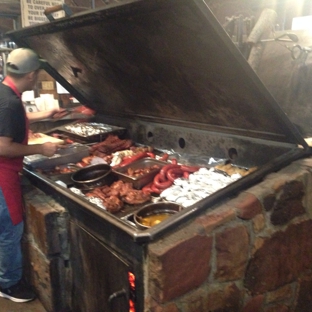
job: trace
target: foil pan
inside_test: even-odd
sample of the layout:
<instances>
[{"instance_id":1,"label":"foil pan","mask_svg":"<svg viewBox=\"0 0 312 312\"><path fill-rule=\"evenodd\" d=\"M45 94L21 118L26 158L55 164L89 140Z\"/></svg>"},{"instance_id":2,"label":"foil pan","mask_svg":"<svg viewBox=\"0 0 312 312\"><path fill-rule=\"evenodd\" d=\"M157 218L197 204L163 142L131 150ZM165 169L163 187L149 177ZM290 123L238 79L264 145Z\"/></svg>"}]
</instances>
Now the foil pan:
<instances>
[{"instance_id":1,"label":"foil pan","mask_svg":"<svg viewBox=\"0 0 312 312\"><path fill-rule=\"evenodd\" d=\"M109 134L123 135L127 130L124 128L106 124L93 122L77 122L65 125L57 129L73 137L84 141L93 142L100 142L104 140Z\"/></svg>"}]
</instances>

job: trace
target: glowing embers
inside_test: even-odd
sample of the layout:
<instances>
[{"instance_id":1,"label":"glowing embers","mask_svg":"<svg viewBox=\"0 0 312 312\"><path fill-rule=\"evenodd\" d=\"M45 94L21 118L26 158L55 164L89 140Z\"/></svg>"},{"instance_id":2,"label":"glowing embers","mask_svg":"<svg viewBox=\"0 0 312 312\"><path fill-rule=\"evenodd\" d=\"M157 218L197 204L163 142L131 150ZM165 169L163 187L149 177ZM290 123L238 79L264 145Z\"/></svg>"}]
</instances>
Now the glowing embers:
<instances>
[{"instance_id":1,"label":"glowing embers","mask_svg":"<svg viewBox=\"0 0 312 312\"><path fill-rule=\"evenodd\" d=\"M129 312L134 312L136 311L135 306L135 276L132 272L128 272L129 290L130 290L129 295Z\"/></svg>"}]
</instances>

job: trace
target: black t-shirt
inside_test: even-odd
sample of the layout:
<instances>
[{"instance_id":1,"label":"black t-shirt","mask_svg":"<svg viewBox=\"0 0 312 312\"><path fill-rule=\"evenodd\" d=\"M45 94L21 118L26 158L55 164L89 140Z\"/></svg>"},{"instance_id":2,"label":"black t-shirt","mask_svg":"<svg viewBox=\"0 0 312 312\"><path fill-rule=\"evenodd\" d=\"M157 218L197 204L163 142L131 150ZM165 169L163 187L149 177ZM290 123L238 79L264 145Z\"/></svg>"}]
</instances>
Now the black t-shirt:
<instances>
[{"instance_id":1,"label":"black t-shirt","mask_svg":"<svg viewBox=\"0 0 312 312\"><path fill-rule=\"evenodd\" d=\"M0 84L0 136L9 137L13 139L13 142L22 143L26 135L25 130L25 115L24 108L19 97L15 93L11 88L1 83Z\"/></svg>"}]
</instances>

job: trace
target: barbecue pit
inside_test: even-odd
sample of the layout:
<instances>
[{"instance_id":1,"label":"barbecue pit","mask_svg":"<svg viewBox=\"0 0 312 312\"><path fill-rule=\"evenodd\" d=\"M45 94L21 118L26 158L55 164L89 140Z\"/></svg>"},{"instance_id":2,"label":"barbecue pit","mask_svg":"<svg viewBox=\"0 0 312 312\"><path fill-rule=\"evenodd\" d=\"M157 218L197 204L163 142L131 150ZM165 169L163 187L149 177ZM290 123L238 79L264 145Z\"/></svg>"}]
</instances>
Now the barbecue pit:
<instances>
[{"instance_id":1,"label":"barbecue pit","mask_svg":"<svg viewBox=\"0 0 312 312\"><path fill-rule=\"evenodd\" d=\"M20 46L30 47L46 60L45 70L67 89L78 100L96 111L95 122L122 128L128 130L126 136L138 144L151 145L160 151L169 150L194 164L204 165L209 158L231 160L235 165L246 168L257 167L257 170L177 213L157 226L142 230L132 225L130 214L112 214L87 201L49 178L25 167L24 173L34 185L67 208L70 216L70 236L72 242L79 242L79 246L73 243L70 261L74 273L83 270L83 276L74 275L71 281L75 295L71 304L75 312L102 305L106 311L114 311L118 305L118 311L129 311L129 297L136 302L135 311L144 311L144 287L146 249L149 244L171 233L227 199L237 195L248 187L259 183L267 174L281 169L295 160L310 155L310 150L302 137L249 66L204 2L200 0L170 0L129 1L43 24L8 33L11 39ZM95 259L95 250L103 250L96 262L96 267L100 267L102 262L112 264L120 279L115 283L110 273L111 268L93 271L89 274L99 286L98 300L91 302L81 294L92 290L92 281L86 282L87 290L81 289L80 285ZM129 275L134 274L136 281L135 290L129 291ZM109 285L103 285L101 278L108 280Z\"/></svg>"}]
</instances>

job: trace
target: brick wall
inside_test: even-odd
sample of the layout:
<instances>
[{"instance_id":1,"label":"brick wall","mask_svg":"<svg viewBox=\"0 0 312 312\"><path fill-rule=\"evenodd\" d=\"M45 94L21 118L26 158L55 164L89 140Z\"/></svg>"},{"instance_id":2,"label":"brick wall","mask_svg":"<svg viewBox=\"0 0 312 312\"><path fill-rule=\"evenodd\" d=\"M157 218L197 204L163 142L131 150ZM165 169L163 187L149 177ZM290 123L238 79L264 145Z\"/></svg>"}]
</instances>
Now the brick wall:
<instances>
[{"instance_id":1,"label":"brick wall","mask_svg":"<svg viewBox=\"0 0 312 312\"><path fill-rule=\"evenodd\" d=\"M48 312L56 312L66 311L69 304L67 301L71 296L67 293L71 289L68 287L70 271L68 265L69 253L68 230L68 215L67 211L50 197L27 183L23 188L24 197L26 205L26 233L23 241L26 272L27 277L35 288L38 296L40 300Z\"/></svg>"},{"instance_id":2,"label":"brick wall","mask_svg":"<svg viewBox=\"0 0 312 312\"><path fill-rule=\"evenodd\" d=\"M279 172L268 175L263 182L246 190L236 197L209 211L164 238L154 242L148 246L146 271L146 311L165 312L206 312L210 311L277 312L290 311L311 312L312 296L310 291L312 283L312 159L304 159L293 163Z\"/></svg>"}]
</instances>

